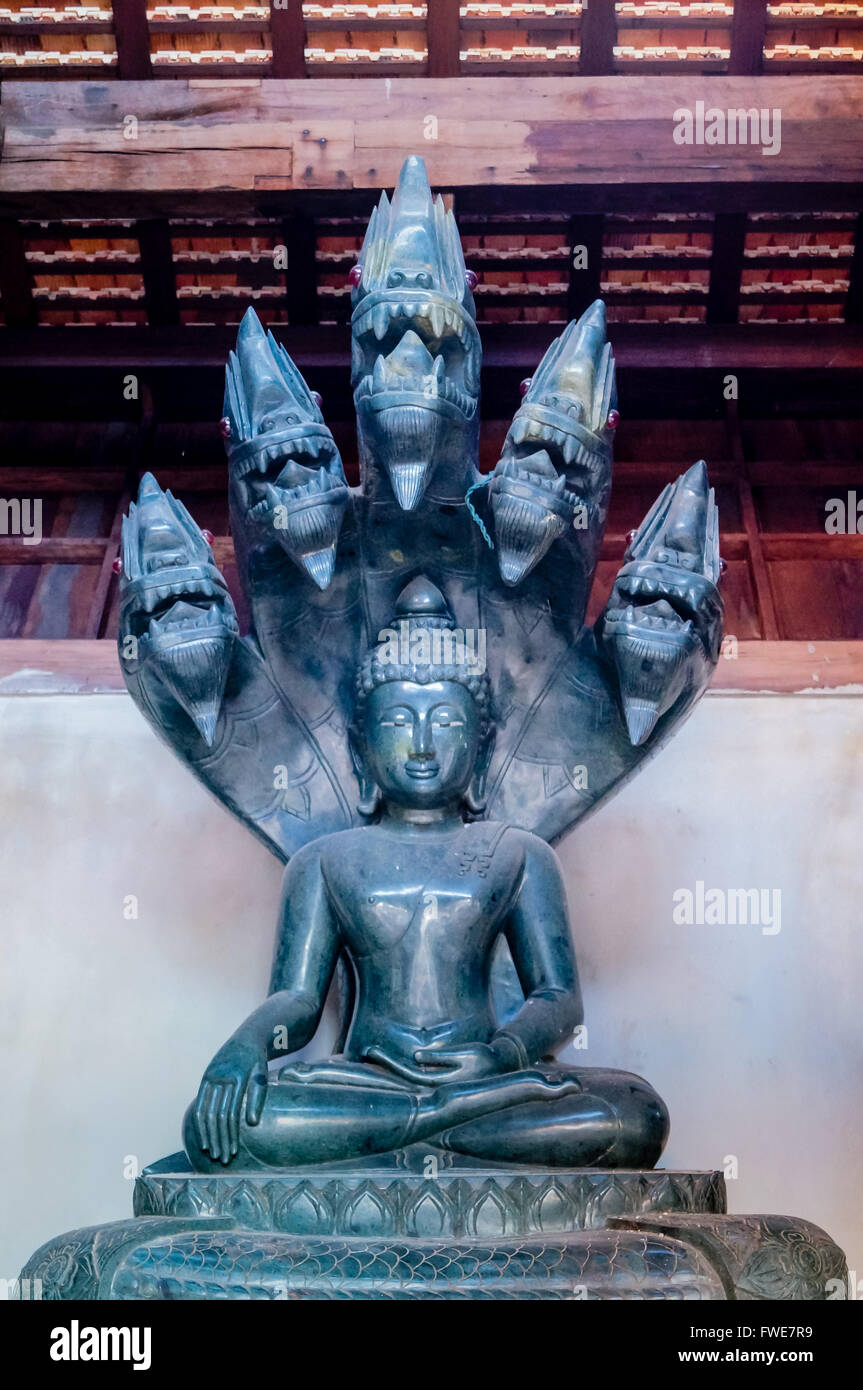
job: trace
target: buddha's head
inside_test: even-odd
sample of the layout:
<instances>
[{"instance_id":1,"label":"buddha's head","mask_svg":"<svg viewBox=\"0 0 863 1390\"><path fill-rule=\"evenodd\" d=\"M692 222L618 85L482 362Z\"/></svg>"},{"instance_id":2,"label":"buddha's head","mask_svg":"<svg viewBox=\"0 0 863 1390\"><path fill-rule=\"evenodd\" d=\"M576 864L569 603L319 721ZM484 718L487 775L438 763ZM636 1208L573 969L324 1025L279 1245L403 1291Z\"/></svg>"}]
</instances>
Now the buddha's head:
<instances>
[{"instance_id":1,"label":"buddha's head","mask_svg":"<svg viewBox=\"0 0 863 1390\"><path fill-rule=\"evenodd\" d=\"M362 790L361 813L372 817L383 803L404 808L435 810L462 806L473 815L482 813L483 791L495 733L490 712L490 686L484 663L484 649L475 636L456 628L440 590L421 576L411 582L399 597L391 627L383 629L360 663L351 746Z\"/></svg>"}]
</instances>

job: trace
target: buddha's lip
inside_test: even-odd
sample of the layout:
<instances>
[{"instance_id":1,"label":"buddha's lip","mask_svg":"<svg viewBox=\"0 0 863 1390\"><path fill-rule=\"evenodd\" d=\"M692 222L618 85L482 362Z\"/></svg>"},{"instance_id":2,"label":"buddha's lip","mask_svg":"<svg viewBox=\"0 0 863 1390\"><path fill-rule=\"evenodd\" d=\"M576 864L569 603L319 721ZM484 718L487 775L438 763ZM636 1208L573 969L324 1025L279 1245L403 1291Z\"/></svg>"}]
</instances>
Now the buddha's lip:
<instances>
[{"instance_id":1,"label":"buddha's lip","mask_svg":"<svg viewBox=\"0 0 863 1390\"><path fill-rule=\"evenodd\" d=\"M410 777L417 779L430 779L438 775L440 768L439 764L435 762L426 764L406 763L405 770Z\"/></svg>"}]
</instances>

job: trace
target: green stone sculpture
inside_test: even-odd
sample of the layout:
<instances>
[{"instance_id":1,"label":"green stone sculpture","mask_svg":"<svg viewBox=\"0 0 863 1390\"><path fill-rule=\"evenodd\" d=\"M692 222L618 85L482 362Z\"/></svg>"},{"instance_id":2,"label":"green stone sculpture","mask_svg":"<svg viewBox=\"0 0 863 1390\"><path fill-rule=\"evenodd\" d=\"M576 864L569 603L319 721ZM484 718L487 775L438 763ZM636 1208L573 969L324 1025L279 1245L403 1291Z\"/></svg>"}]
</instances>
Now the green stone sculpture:
<instances>
[{"instance_id":1,"label":"green stone sculpture","mask_svg":"<svg viewBox=\"0 0 863 1390\"><path fill-rule=\"evenodd\" d=\"M252 628L243 637L209 544L183 506L147 475L124 527L119 654L131 695L155 730L218 798L286 861L270 994L209 1061L184 1123L185 1152L155 1165L138 1180L135 1221L61 1237L39 1251L24 1273L52 1281L53 1297L737 1297L753 1287L817 1298L845 1265L825 1233L789 1218L726 1217L720 1176L654 1173L668 1132L667 1110L648 1082L627 1072L578 1067L555 1060L582 1022L581 994L561 871L551 844L622 785L680 724L710 681L722 634L717 514L703 461L666 487L631 540L599 622L587 627L585 614L606 520L617 409L614 364L599 300L553 342L525 392L492 475L478 473L480 350L473 294L452 215L431 197L423 161L412 157L373 215L352 282L352 362L361 467L360 487L349 489L317 396L250 308L228 365L222 427L228 453L232 532ZM335 1052L310 1063L293 1056L314 1040L332 984L339 984L344 1026ZM720 1252L727 1239L746 1255L733 1270Z\"/></svg>"}]
</instances>

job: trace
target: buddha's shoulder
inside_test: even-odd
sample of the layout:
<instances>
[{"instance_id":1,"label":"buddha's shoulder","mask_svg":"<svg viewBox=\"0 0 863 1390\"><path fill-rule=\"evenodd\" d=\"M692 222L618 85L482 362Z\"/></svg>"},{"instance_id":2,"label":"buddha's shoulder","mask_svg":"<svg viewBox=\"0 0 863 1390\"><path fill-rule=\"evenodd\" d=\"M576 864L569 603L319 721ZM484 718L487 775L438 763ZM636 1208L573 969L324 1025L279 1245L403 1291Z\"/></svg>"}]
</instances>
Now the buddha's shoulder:
<instances>
[{"instance_id":1,"label":"buddha's shoulder","mask_svg":"<svg viewBox=\"0 0 863 1390\"><path fill-rule=\"evenodd\" d=\"M486 853L493 853L498 847L520 858L550 852L546 843L530 832L509 823L490 820L481 820L466 823L464 830L466 844L475 847L478 852L483 852L483 845Z\"/></svg>"},{"instance_id":2,"label":"buddha's shoulder","mask_svg":"<svg viewBox=\"0 0 863 1390\"><path fill-rule=\"evenodd\" d=\"M526 861L530 860L540 863L557 863L556 853L547 842L530 831L504 822L486 821L477 821L466 825L465 830L473 834L477 843L483 841L491 847L501 846Z\"/></svg>"}]
</instances>

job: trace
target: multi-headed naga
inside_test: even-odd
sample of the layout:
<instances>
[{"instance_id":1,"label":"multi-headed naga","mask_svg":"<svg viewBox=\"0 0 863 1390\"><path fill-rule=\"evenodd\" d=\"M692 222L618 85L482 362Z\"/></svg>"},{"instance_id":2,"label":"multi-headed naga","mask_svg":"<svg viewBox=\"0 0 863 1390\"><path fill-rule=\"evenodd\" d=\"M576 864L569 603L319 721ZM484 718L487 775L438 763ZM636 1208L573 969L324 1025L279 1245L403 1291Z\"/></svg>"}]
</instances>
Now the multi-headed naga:
<instances>
[{"instance_id":1,"label":"multi-headed naga","mask_svg":"<svg viewBox=\"0 0 863 1390\"><path fill-rule=\"evenodd\" d=\"M425 1141L472 1158L557 1165L651 1166L663 1149L668 1115L651 1086L627 1073L562 1066L553 1059L581 1022L581 1000L560 870L550 845L617 789L673 732L705 689L717 659L722 629L716 508L703 461L665 488L632 539L598 623L584 620L607 515L617 411L614 362L600 300L553 342L530 382L492 474L478 473L480 346L472 289L453 215L432 197L422 159L407 159L392 201L382 194L352 276L352 372L362 479L350 489L320 404L287 354L249 308L227 367L224 419L234 551L252 626L241 637L231 597L206 539L182 505L147 475L124 527L120 652L128 688L149 722L213 793L287 862L270 996L215 1055L187 1117L186 1146L194 1166L277 1167L362 1158ZM341 969L349 983L345 1026L336 1056L314 1065L289 1061L316 1032L331 982Z\"/></svg>"}]
</instances>

